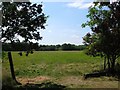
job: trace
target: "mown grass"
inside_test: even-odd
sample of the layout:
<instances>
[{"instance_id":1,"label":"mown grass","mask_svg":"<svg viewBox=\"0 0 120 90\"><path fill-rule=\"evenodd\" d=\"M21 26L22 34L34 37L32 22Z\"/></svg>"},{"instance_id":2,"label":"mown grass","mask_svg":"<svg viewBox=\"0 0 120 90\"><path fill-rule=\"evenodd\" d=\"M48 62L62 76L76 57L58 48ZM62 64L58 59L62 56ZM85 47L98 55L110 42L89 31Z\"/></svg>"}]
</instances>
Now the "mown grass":
<instances>
[{"instance_id":1,"label":"mown grass","mask_svg":"<svg viewBox=\"0 0 120 90\"><path fill-rule=\"evenodd\" d=\"M64 76L73 75L77 76L82 75L86 73L92 72L94 70L99 70L101 67L102 62L103 62L101 58L99 57L91 57L84 54L83 51L40 51L36 52L32 53L34 54L29 54L29 56L25 56L25 53L23 53L23 56L21 56L17 53L19 52L12 52L12 55L15 69L15 73L17 76L21 76L34 77L40 75L44 75L57 77ZM4 67L7 67L5 68L9 69L9 65L8 60L3 63Z\"/></svg>"},{"instance_id":2,"label":"mown grass","mask_svg":"<svg viewBox=\"0 0 120 90\"><path fill-rule=\"evenodd\" d=\"M103 86L103 88L110 87L110 88L113 87L113 88L118 86L118 82L113 78L109 77L103 77L87 80L83 80L83 75L87 73L90 73L94 71L99 70L103 68L103 62L102 58L98 57L93 57L85 55L83 51L37 51L32 54L30 54L27 57L23 51L23 56L21 56L17 53L19 52L12 52L13 61L14 65L15 73L17 78L29 79L41 76L50 77L50 81L55 82L59 84L62 84L71 88L91 88L95 87L97 88ZM7 59L5 59L2 64L3 68L3 81L7 81L10 80L11 77L9 67L9 63ZM14 82L11 82L11 85L14 85ZM4 79L7 78L9 79ZM7 73L7 77L6 75ZM39 83L39 80L38 81ZM5 84L6 86L6 83Z\"/></svg>"}]
</instances>

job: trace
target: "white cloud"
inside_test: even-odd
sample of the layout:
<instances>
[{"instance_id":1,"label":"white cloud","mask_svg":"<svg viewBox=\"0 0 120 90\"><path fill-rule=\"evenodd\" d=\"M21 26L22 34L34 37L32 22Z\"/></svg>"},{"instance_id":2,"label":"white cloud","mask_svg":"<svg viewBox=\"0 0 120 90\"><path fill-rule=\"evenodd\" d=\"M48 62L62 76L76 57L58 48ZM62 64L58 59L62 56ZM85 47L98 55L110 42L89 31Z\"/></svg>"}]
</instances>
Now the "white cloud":
<instances>
[{"instance_id":1,"label":"white cloud","mask_svg":"<svg viewBox=\"0 0 120 90\"><path fill-rule=\"evenodd\" d=\"M81 9L85 9L91 7L89 6L93 6L93 2L96 0L74 0L74 1L67 4L68 7L71 7ZM115 2L117 2L117 0L110 0L110 2L110 3ZM103 0L104 1L100 0L98 1L102 2L106 2ZM109 0L105 0L108 1L109 1Z\"/></svg>"},{"instance_id":2,"label":"white cloud","mask_svg":"<svg viewBox=\"0 0 120 90\"><path fill-rule=\"evenodd\" d=\"M72 2L67 4L68 7L72 7L80 9L84 9L88 8L93 5L92 0L91 2L87 2L84 0L77 0L79 1Z\"/></svg>"},{"instance_id":3,"label":"white cloud","mask_svg":"<svg viewBox=\"0 0 120 90\"><path fill-rule=\"evenodd\" d=\"M79 36L77 35L72 35L72 38L79 38Z\"/></svg>"}]
</instances>

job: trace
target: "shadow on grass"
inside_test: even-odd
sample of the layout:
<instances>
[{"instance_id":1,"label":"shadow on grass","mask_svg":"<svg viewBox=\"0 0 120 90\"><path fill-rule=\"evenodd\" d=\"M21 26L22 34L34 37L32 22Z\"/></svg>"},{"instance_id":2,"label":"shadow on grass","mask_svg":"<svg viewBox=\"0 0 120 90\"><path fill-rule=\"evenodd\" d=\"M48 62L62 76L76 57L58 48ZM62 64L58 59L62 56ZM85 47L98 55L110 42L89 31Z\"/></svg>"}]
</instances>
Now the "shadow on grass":
<instances>
[{"instance_id":1,"label":"shadow on grass","mask_svg":"<svg viewBox=\"0 0 120 90\"><path fill-rule=\"evenodd\" d=\"M93 71L92 73L86 74L84 75L84 79L97 77L106 76L110 77L111 76L117 78L120 82L120 64L116 64L115 69L114 71L111 71L107 69L105 70Z\"/></svg>"},{"instance_id":2,"label":"shadow on grass","mask_svg":"<svg viewBox=\"0 0 120 90\"><path fill-rule=\"evenodd\" d=\"M2 90L47 90L52 89L53 90L53 89L57 90L55 89L60 90L62 90L66 88L66 86L61 85L53 83L54 82L43 82L45 83L37 84L29 84L29 83L25 85L21 85L11 86L4 86L3 85Z\"/></svg>"}]
</instances>

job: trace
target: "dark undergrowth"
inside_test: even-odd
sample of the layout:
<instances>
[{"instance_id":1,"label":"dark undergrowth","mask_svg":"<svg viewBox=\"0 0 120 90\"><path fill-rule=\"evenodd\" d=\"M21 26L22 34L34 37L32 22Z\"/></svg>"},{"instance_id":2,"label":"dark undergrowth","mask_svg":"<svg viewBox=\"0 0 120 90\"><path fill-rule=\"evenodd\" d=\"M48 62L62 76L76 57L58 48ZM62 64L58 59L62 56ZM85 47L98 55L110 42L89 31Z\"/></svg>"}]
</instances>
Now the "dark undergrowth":
<instances>
[{"instance_id":1,"label":"dark undergrowth","mask_svg":"<svg viewBox=\"0 0 120 90\"><path fill-rule=\"evenodd\" d=\"M117 78L120 82L120 64L118 62L115 67L114 71L111 71L107 69L103 70L104 69L95 71L91 72L93 73L86 74L84 75L84 79L98 77L105 76L112 77L110 76Z\"/></svg>"},{"instance_id":2,"label":"dark undergrowth","mask_svg":"<svg viewBox=\"0 0 120 90\"><path fill-rule=\"evenodd\" d=\"M66 86L61 85L53 83L54 82L44 82L40 84L30 84L28 83L24 85L17 85L11 86L7 85L3 85L2 90L47 90L52 89L53 90L53 89L57 90L55 89L60 90L62 90L66 88Z\"/></svg>"}]
</instances>

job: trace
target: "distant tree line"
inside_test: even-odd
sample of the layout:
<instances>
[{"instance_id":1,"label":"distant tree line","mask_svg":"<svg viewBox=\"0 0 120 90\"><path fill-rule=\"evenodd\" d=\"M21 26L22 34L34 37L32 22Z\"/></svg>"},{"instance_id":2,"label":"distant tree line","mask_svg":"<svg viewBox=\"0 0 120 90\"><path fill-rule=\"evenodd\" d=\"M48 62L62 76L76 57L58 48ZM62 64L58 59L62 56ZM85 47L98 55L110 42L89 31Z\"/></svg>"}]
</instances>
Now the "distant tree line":
<instances>
[{"instance_id":1,"label":"distant tree line","mask_svg":"<svg viewBox=\"0 0 120 90\"><path fill-rule=\"evenodd\" d=\"M40 45L37 43L31 43L21 42L23 43L18 42L16 43L14 43L14 47L12 47L10 43L3 43L2 46L3 51L26 51L30 49L32 50L39 51L55 51L62 50L66 51L77 50L81 50L85 49L86 46L85 45L81 45L67 44L65 43L61 45L57 44L59 45Z\"/></svg>"}]
</instances>

